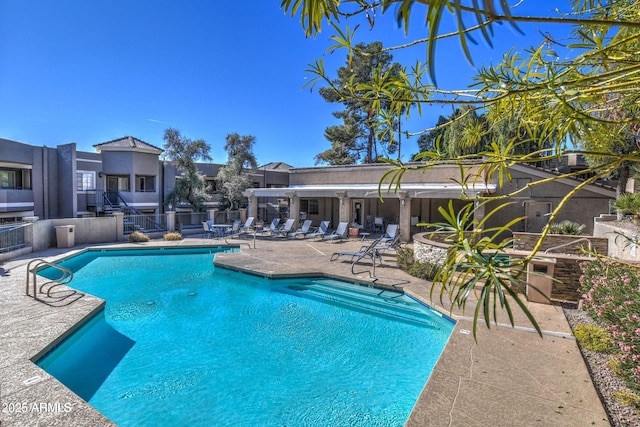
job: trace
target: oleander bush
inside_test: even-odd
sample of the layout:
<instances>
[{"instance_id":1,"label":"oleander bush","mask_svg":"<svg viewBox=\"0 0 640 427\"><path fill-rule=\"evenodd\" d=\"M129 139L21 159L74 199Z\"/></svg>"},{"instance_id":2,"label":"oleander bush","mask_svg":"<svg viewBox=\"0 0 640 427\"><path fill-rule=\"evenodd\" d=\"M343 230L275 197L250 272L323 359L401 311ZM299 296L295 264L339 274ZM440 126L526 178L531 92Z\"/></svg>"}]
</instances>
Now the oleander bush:
<instances>
[{"instance_id":1,"label":"oleander bush","mask_svg":"<svg viewBox=\"0 0 640 427\"><path fill-rule=\"evenodd\" d=\"M141 242L148 242L150 239L147 235L139 231L133 231L129 236L129 241L134 243Z\"/></svg>"},{"instance_id":2,"label":"oleander bush","mask_svg":"<svg viewBox=\"0 0 640 427\"><path fill-rule=\"evenodd\" d=\"M182 236L181 233L177 232L169 232L164 235L163 238L166 241L175 241L182 240Z\"/></svg>"},{"instance_id":3,"label":"oleander bush","mask_svg":"<svg viewBox=\"0 0 640 427\"><path fill-rule=\"evenodd\" d=\"M585 299L584 308L594 319L598 319L602 326L606 328L613 344L619 349L613 357L616 359L617 372L633 392L640 392L640 267L607 259L600 258L592 261L582 263L581 290Z\"/></svg>"}]
</instances>

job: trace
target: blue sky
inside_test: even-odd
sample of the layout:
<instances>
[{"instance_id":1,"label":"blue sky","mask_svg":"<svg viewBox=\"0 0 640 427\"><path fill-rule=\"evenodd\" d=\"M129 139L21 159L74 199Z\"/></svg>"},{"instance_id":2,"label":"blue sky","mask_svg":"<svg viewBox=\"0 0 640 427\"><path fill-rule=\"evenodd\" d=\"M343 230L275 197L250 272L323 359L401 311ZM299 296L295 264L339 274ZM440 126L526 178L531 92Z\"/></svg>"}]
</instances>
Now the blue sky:
<instances>
[{"instance_id":1,"label":"blue sky","mask_svg":"<svg viewBox=\"0 0 640 427\"><path fill-rule=\"evenodd\" d=\"M330 114L341 109L340 105L326 103L319 94L302 88L309 75L304 72L307 65L323 55L333 32L327 28L315 39L306 39L298 20L284 15L278 1L254 0L223 2L204 0L179 1L168 0L0 0L0 137L35 145L54 146L74 141L82 151L93 151L93 145L129 135L161 147L164 130L169 127L179 129L184 137L206 140L211 146L214 162L225 163L224 147L226 134L254 135L256 139L254 150L259 164L280 160L299 167L313 165L315 155L331 145L323 136L325 127L340 123ZM438 44L437 71L438 84L446 88L465 88L475 71L463 56L457 40ZM472 50L476 66L498 61L505 50L536 44L542 39L534 26L523 26L525 37L504 24L497 32L493 50L482 43ZM356 36L364 42L379 40L386 46L409 41L394 24L389 15L379 16L374 32L362 25ZM448 115L452 110L433 107L424 110L420 119L415 112L406 129L416 130L434 125L439 115ZM550 14L561 2L547 0L526 0L521 14ZM394 53L394 61L411 65L419 55L424 60L424 47L405 54ZM334 69L346 63L344 54L337 53L326 57L327 69ZM417 151L416 137L403 141L402 156L404 160ZM416 14L414 28L422 31Z\"/></svg>"}]
</instances>

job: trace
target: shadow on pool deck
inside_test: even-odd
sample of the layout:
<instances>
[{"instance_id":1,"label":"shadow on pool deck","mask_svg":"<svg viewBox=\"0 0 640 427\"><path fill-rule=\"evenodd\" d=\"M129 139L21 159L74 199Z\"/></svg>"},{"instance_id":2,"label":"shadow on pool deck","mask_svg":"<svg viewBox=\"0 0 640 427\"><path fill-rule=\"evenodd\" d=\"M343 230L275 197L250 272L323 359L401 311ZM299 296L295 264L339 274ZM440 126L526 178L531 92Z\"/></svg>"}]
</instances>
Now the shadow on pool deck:
<instances>
[{"instance_id":1,"label":"shadow on pool deck","mask_svg":"<svg viewBox=\"0 0 640 427\"><path fill-rule=\"evenodd\" d=\"M545 333L543 339L534 333L526 317L515 309L516 329L507 326L506 314L489 330L483 325L479 326L477 343L471 333L474 304L468 305L464 314L455 309L451 315L458 321L449 341L406 424L410 426L609 426L608 420L567 322L560 307L530 303L529 307ZM30 361L36 359L50 346L65 336L65 332L102 307L103 301L87 294L68 306L52 307L25 296L26 265L31 258L55 259L70 251L66 249L52 249L4 263L0 291L0 402L15 405L0 413L1 426L48 424L71 426L112 425L110 421ZM350 262L328 261L334 251L359 249L360 240L337 243L303 240L258 240L254 250L252 240L242 240L241 252L217 254L214 264L240 270L253 271L267 276L324 274L351 280L370 282L368 272L352 275ZM398 287L429 302L430 283L413 278L398 269L392 252L383 257L383 265L376 268L377 285ZM153 242L122 246L145 247L163 245L224 245L224 240L189 238L179 242ZM448 313L449 305L435 300L432 305ZM26 403L27 412L16 410L16 403Z\"/></svg>"}]
</instances>

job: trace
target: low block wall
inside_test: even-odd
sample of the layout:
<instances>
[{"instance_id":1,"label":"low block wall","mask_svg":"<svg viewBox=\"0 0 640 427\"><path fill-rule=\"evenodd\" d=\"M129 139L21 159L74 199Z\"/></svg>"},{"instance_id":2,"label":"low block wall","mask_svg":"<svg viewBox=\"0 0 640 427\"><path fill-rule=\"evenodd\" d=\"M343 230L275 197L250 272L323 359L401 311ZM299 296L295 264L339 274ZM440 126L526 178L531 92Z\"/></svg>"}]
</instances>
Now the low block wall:
<instances>
[{"instance_id":1,"label":"low block wall","mask_svg":"<svg viewBox=\"0 0 640 427\"><path fill-rule=\"evenodd\" d=\"M567 244L568 245L553 251L554 253L583 255L582 247L586 248L589 244L583 240L588 239L591 244L591 248L599 254L608 254L608 239L604 238L584 235L568 235L548 234L545 238L540 250L541 253L548 249ZM532 250L540 237L539 233L514 232L513 235L514 240L513 247L514 250L528 251ZM571 245L572 241L576 243Z\"/></svg>"},{"instance_id":2,"label":"low block wall","mask_svg":"<svg viewBox=\"0 0 640 427\"><path fill-rule=\"evenodd\" d=\"M122 216L115 216L113 217L77 218L70 218L46 220L40 220L33 223L33 251L37 252L48 248L57 246L56 226L74 225L74 244L78 245L115 242L124 240Z\"/></svg>"},{"instance_id":3,"label":"low block wall","mask_svg":"<svg viewBox=\"0 0 640 427\"><path fill-rule=\"evenodd\" d=\"M624 220L618 221L614 215L609 217L601 216L600 218L596 218L594 222L594 235L608 240L609 244L609 250L608 255L615 258L628 261L640 262L640 248L638 248L640 241L640 227L629 220Z\"/></svg>"}]
</instances>

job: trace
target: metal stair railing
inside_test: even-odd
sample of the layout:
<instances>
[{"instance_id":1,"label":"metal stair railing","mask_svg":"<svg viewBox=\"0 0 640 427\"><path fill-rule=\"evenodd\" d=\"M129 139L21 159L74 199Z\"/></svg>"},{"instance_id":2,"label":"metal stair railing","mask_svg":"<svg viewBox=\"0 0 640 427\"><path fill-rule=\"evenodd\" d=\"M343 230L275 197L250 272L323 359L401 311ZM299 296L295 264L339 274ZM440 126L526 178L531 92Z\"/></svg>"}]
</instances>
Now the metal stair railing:
<instances>
[{"instance_id":1,"label":"metal stair railing","mask_svg":"<svg viewBox=\"0 0 640 427\"><path fill-rule=\"evenodd\" d=\"M128 205L118 192L104 192L103 197L105 206L109 206L112 210L122 211L124 215L125 235L134 231L152 232L159 231L166 231L165 227L158 223L148 215L141 212L134 207Z\"/></svg>"},{"instance_id":2,"label":"metal stair railing","mask_svg":"<svg viewBox=\"0 0 640 427\"><path fill-rule=\"evenodd\" d=\"M32 223L20 222L22 223L13 223L7 226L0 226L0 253L9 252L26 247L31 245L31 242L29 238L29 232L25 228L32 227Z\"/></svg>"},{"instance_id":3,"label":"metal stair railing","mask_svg":"<svg viewBox=\"0 0 640 427\"><path fill-rule=\"evenodd\" d=\"M56 264L49 262L43 259L34 259L29 262L27 266L26 291L26 295L37 299L38 294L43 292L44 286L51 285L47 290L47 297L50 297L51 290L55 287L68 284L73 278L73 272ZM37 283L37 272L47 267L51 267L60 271L63 274L58 279L50 280L44 283L38 288ZM30 294L31 277L32 277L33 295Z\"/></svg>"}]
</instances>

